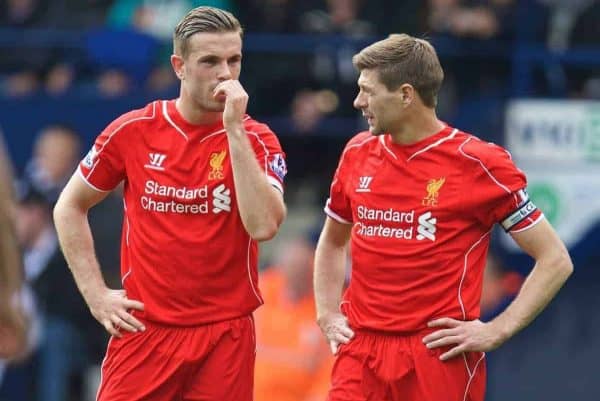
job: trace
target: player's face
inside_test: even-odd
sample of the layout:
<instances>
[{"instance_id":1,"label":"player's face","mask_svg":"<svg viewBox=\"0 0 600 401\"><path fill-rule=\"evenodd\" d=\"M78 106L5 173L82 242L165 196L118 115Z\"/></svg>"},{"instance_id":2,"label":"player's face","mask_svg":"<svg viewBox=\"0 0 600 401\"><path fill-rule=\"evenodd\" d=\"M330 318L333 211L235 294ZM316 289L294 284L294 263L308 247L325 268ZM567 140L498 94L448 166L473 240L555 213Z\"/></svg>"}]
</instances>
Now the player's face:
<instances>
[{"instance_id":1,"label":"player's face","mask_svg":"<svg viewBox=\"0 0 600 401\"><path fill-rule=\"evenodd\" d=\"M220 82L231 79L238 80L241 71L242 49L242 41L239 32L226 32L224 33L196 33L188 39L188 53L178 71L175 63L176 72L181 80L182 89L199 108L209 111L220 112L224 111L225 99L224 94L216 98L212 95L214 90Z\"/></svg>"},{"instance_id":2,"label":"player's face","mask_svg":"<svg viewBox=\"0 0 600 401\"><path fill-rule=\"evenodd\" d=\"M380 135L390 132L395 131L401 123L403 114L402 99L402 94L400 90L394 91L389 91L384 84L380 82L378 72L371 69L362 69L358 80L359 92L354 101L354 107L362 111L363 116L367 119L370 131L374 135Z\"/></svg>"}]
</instances>

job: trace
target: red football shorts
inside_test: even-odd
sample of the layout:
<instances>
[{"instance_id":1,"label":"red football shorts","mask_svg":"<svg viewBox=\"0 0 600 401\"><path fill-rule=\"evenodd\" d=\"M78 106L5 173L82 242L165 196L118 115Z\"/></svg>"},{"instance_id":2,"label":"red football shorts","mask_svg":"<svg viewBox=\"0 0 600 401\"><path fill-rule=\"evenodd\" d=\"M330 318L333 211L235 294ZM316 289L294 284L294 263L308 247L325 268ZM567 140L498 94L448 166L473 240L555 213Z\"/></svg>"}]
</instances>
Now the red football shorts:
<instances>
[{"instance_id":1,"label":"red football shorts","mask_svg":"<svg viewBox=\"0 0 600 401\"><path fill-rule=\"evenodd\" d=\"M102 375L97 400L104 401L132 401L136 400L153 401L186 401L190 400L215 401L252 401L255 354L256 349L254 324L251 315L242 318L195 327L185 327L161 326L145 321L145 332L124 334L122 338L111 337L102 367Z\"/></svg>"},{"instance_id":2,"label":"red football shorts","mask_svg":"<svg viewBox=\"0 0 600 401\"><path fill-rule=\"evenodd\" d=\"M421 339L432 331L428 330L418 334L407 336L400 336L361 331L357 331L353 340L339 349L332 373L332 384L327 401L484 401L486 379L485 354L480 352L466 354L445 362L438 360L439 356L450 348L427 349Z\"/></svg>"}]
</instances>

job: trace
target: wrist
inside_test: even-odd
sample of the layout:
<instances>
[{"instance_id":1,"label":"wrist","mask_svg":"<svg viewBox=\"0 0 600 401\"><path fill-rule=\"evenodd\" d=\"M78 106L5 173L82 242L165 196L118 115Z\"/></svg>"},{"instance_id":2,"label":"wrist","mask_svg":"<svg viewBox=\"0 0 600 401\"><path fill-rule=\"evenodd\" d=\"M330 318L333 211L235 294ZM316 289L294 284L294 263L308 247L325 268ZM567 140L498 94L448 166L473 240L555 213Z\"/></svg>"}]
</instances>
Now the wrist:
<instances>
[{"instance_id":1,"label":"wrist","mask_svg":"<svg viewBox=\"0 0 600 401\"><path fill-rule=\"evenodd\" d=\"M499 315L499 317L489 322L492 329L492 332L496 334L497 342L498 345L502 344L508 340L509 338L513 336L514 332L509 324L503 319Z\"/></svg>"},{"instance_id":2,"label":"wrist","mask_svg":"<svg viewBox=\"0 0 600 401\"><path fill-rule=\"evenodd\" d=\"M240 121L240 123L229 124L225 127L226 131L229 136L240 137L245 134L245 130L243 125Z\"/></svg>"}]
</instances>

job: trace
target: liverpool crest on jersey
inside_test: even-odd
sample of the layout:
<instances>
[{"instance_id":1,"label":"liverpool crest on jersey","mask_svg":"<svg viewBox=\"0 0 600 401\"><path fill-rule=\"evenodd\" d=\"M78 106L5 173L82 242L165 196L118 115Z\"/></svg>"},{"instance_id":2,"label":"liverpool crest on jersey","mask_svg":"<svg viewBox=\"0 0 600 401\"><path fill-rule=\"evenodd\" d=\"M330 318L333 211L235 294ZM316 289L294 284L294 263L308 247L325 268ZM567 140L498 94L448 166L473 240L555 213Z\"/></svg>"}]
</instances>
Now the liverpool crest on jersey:
<instances>
[{"instance_id":1,"label":"liverpool crest on jersey","mask_svg":"<svg viewBox=\"0 0 600 401\"><path fill-rule=\"evenodd\" d=\"M438 179L432 179L428 181L426 188L427 194L422 200L422 205L427 206L437 206L438 202L439 192L441 188L445 182L445 177L442 177Z\"/></svg>"},{"instance_id":2,"label":"liverpool crest on jersey","mask_svg":"<svg viewBox=\"0 0 600 401\"><path fill-rule=\"evenodd\" d=\"M210 156L209 162L211 170L209 173L208 178L210 180L218 180L224 178L223 169L223 163L227 153L225 149L221 151L212 153Z\"/></svg>"}]
</instances>

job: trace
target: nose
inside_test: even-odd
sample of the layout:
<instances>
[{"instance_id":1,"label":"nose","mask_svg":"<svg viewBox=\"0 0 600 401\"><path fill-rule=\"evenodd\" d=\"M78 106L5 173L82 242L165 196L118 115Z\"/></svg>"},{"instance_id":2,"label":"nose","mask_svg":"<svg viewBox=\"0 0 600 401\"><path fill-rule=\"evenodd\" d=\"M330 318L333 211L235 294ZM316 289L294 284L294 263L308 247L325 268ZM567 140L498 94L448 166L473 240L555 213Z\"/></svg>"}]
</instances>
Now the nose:
<instances>
[{"instance_id":1,"label":"nose","mask_svg":"<svg viewBox=\"0 0 600 401\"><path fill-rule=\"evenodd\" d=\"M219 68L217 73L217 77L219 81L223 81L228 80L232 78L232 75L230 67L226 60L224 60L221 64L220 62Z\"/></svg>"},{"instance_id":2,"label":"nose","mask_svg":"<svg viewBox=\"0 0 600 401\"><path fill-rule=\"evenodd\" d=\"M366 107L366 103L363 96L359 93L354 100L353 103L354 108L359 109L359 110L364 108Z\"/></svg>"}]
</instances>

